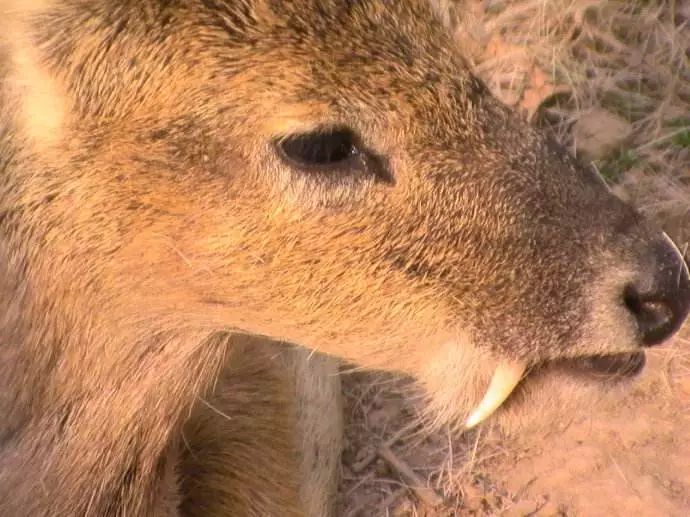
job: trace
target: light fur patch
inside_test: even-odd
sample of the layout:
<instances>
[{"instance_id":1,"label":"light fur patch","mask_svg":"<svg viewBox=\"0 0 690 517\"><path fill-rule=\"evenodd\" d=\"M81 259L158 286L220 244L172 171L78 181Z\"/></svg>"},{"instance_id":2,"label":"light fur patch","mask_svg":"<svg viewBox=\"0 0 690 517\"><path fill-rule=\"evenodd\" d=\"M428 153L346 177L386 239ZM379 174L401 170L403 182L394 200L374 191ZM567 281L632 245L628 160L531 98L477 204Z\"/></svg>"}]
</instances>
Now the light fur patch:
<instances>
[{"instance_id":1,"label":"light fur patch","mask_svg":"<svg viewBox=\"0 0 690 517\"><path fill-rule=\"evenodd\" d=\"M279 112L270 117L262 129L264 133L275 137L285 135L313 131L320 125L328 126L323 121L328 119L329 111L329 107L325 104L314 102L306 102L298 105L294 104L286 107L281 108Z\"/></svg>"},{"instance_id":2,"label":"light fur patch","mask_svg":"<svg viewBox=\"0 0 690 517\"><path fill-rule=\"evenodd\" d=\"M447 424L459 429L471 410L476 407L486 390L498 362L489 352L477 348L468 336L458 336L458 339L444 344L422 374L420 378L428 395L426 420L432 429Z\"/></svg>"},{"instance_id":3,"label":"light fur patch","mask_svg":"<svg viewBox=\"0 0 690 517\"><path fill-rule=\"evenodd\" d=\"M335 515L335 496L337 492L339 467L343 436L343 410L341 396L341 386L338 368L339 360L298 347L290 347L281 355L294 386L297 403L297 430L302 479L300 492L305 508L305 514L309 517L329 517Z\"/></svg>"},{"instance_id":4,"label":"light fur patch","mask_svg":"<svg viewBox=\"0 0 690 517\"><path fill-rule=\"evenodd\" d=\"M41 147L53 145L61 139L66 120L67 108L66 95L58 86L55 80L41 64L37 51L26 34L27 18L51 5L50 1L31 1L25 2L4 0L0 4L0 15L3 19L3 33L0 38L9 55L11 67L9 76L4 79L12 97L17 100L17 122L24 131L23 135Z\"/></svg>"}]
</instances>

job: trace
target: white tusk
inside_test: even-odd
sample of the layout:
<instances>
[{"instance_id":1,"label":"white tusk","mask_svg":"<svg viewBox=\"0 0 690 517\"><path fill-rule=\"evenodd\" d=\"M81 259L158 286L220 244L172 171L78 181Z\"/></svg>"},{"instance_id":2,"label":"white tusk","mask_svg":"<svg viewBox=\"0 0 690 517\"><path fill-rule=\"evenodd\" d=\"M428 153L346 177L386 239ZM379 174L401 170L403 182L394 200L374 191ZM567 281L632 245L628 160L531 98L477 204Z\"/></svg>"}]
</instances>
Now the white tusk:
<instances>
[{"instance_id":1,"label":"white tusk","mask_svg":"<svg viewBox=\"0 0 690 517\"><path fill-rule=\"evenodd\" d=\"M508 398L522 378L523 375L527 368L525 364L513 362L505 362L499 364L494 373L484 397L478 406L470 415L465 422L465 427L468 429L477 425L490 416Z\"/></svg>"}]
</instances>

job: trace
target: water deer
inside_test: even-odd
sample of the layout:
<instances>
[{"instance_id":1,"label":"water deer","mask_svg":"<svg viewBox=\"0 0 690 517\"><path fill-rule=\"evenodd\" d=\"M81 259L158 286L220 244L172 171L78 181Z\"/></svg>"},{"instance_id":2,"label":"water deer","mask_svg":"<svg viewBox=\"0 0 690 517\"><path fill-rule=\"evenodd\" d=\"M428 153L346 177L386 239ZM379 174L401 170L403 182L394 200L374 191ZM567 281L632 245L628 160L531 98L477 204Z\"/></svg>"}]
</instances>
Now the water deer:
<instances>
[{"instance_id":1,"label":"water deer","mask_svg":"<svg viewBox=\"0 0 690 517\"><path fill-rule=\"evenodd\" d=\"M490 417L504 423L534 419L546 403L606 392L633 378L644 366L645 348L665 342L683 323L690 305L688 269L678 249L663 232L610 192L602 178L499 102L474 75L432 7L422 0L0 0L0 514L16 516L302 515L309 512L300 480L299 393L305 377L313 374L312 390L331 389L319 372L332 371L329 357L413 376L427 389L430 406L458 429L475 426ZM310 351L321 353L321 366L310 366Z\"/></svg>"}]
</instances>

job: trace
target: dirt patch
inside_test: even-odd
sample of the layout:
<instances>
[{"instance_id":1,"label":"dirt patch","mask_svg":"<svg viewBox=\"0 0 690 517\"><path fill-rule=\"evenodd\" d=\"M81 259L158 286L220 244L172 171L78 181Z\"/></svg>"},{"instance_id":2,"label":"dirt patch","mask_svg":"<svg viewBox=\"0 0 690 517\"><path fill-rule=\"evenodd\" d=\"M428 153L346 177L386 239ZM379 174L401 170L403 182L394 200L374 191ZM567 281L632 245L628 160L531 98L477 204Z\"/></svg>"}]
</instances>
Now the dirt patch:
<instances>
[{"instance_id":1,"label":"dirt patch","mask_svg":"<svg viewBox=\"0 0 690 517\"><path fill-rule=\"evenodd\" d=\"M649 365L636 387L624 400L582 416L565 427L548 435L522 437L519 442L507 442L490 429L453 437L444 429L429 434L424 432L415 409L412 382L380 374L356 374L343 376L347 405L347 438L343 461L343 478L339 509L342 516L451 516L455 515L556 516L686 516L690 513L690 333L689 328L667 348L649 353Z\"/></svg>"},{"instance_id":2,"label":"dirt patch","mask_svg":"<svg viewBox=\"0 0 690 517\"><path fill-rule=\"evenodd\" d=\"M649 353L649 365L635 389L623 401L589 412L548 435L528 436L510 444L489 428L452 437L446 428L425 434L415 407L415 383L384 374L344 373L347 431L339 509L343 516L443 516L460 515L553 516L690 516L690 327L685 330L669 347ZM492 0L438 1L476 71L499 98L523 113L530 122L549 128L580 157L592 161L618 193L656 220L687 251L690 237L690 1ZM589 134L594 125L601 138Z\"/></svg>"},{"instance_id":3,"label":"dirt patch","mask_svg":"<svg viewBox=\"0 0 690 517\"><path fill-rule=\"evenodd\" d=\"M690 512L690 392L690 373L686 340L686 358L680 357L680 350L653 355L651 368L641 386L621 405L588 415L568 428L565 432L534 441L519 452L520 456L496 465L493 473L511 493L520 493L520 501L509 515L526 515L536 510L546 499L566 515L647 516L687 516ZM537 511L536 515L552 515L548 512Z\"/></svg>"}]
</instances>

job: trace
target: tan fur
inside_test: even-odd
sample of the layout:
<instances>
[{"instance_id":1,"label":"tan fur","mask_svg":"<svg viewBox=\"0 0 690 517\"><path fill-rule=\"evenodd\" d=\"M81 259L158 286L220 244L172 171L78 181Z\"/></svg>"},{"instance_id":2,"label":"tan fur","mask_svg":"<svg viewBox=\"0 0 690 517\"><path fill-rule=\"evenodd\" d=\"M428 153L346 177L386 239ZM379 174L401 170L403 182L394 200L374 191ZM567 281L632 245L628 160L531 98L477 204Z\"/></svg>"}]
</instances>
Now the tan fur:
<instances>
[{"instance_id":1,"label":"tan fur","mask_svg":"<svg viewBox=\"0 0 690 517\"><path fill-rule=\"evenodd\" d=\"M337 360L304 349L292 347L283 352L282 356L295 387L295 398L297 405L297 419L296 436L298 440L297 446L301 462L300 466L301 478L300 491L306 514L310 516L329 516L334 514L340 467L340 455L343 437L343 410L341 396L341 387Z\"/></svg>"},{"instance_id":2,"label":"tan fur","mask_svg":"<svg viewBox=\"0 0 690 517\"><path fill-rule=\"evenodd\" d=\"M333 516L337 487L342 434L342 411L337 361L303 349L255 338L220 336L216 339L229 341L235 361L231 359L209 393L199 397L182 433L181 442L176 449L181 457L172 459L176 478L163 481L169 500L182 501L182 515L210 516L231 514L249 516L282 515ZM166 512L172 506L161 504ZM178 488L179 478L185 481Z\"/></svg>"},{"instance_id":3,"label":"tan fur","mask_svg":"<svg viewBox=\"0 0 690 517\"><path fill-rule=\"evenodd\" d=\"M208 393L200 395L182 431L178 471L182 480L180 489L183 503L180 510L183 515L213 516L226 514L230 508L234 514L251 516L278 515L294 516L303 515L298 494L299 488L297 445L294 434L296 411L290 391L292 381L283 368L275 348L256 340L230 338L230 354L237 354L237 359L231 360ZM250 346L252 354L247 354L244 349ZM220 335L221 340L229 339Z\"/></svg>"},{"instance_id":4,"label":"tan fur","mask_svg":"<svg viewBox=\"0 0 690 517\"><path fill-rule=\"evenodd\" d=\"M368 367L406 373L421 380L442 418L459 423L478 400L497 361L521 360L534 369L499 418L508 423L523 420L544 391L573 393L574 372L594 354L637 354L641 337L634 317L621 301L624 284L651 278L662 268L653 246L667 246L659 230L610 193L598 176L497 102L471 73L459 50L425 1L337 0L62 0L31 2L0 0L0 413L0 515L302 515L331 509L340 425L333 358L309 357L313 351ZM343 167L300 165L280 154L281 142L328 127L347 128L356 146ZM599 394L615 383L612 375L586 385ZM319 423L320 408L335 410ZM290 352L283 342L305 347Z\"/></svg>"}]
</instances>

